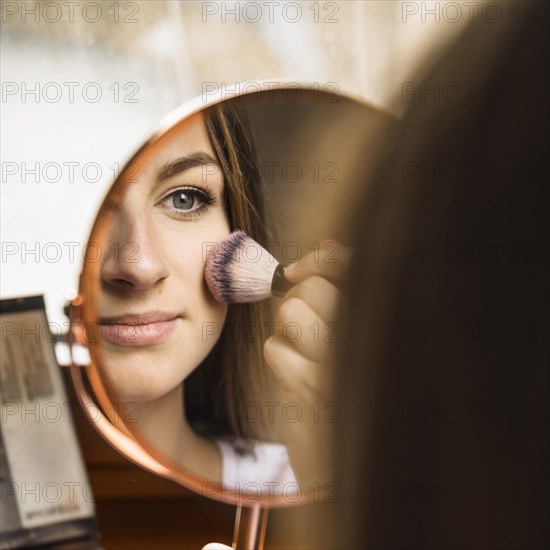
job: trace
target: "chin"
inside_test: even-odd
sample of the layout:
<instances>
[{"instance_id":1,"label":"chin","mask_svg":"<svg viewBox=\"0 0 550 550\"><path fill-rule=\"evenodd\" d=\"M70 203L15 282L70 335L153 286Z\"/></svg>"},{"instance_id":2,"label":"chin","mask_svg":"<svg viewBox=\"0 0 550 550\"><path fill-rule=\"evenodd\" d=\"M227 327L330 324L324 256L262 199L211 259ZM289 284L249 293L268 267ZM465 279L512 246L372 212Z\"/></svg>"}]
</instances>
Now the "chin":
<instances>
[{"instance_id":1,"label":"chin","mask_svg":"<svg viewBox=\"0 0 550 550\"><path fill-rule=\"evenodd\" d=\"M182 379L169 380L158 375L153 379L135 374L132 376L116 376L116 368L113 373L105 378L109 395L113 401L129 403L142 403L157 400L171 392L182 383Z\"/></svg>"},{"instance_id":2,"label":"chin","mask_svg":"<svg viewBox=\"0 0 550 550\"><path fill-rule=\"evenodd\" d=\"M201 362L202 358L188 357L186 362L182 359L183 353L160 353L156 349L135 348L131 350L119 348L102 354L102 377L105 381L111 398L116 401L140 403L156 400L171 392L182 383Z\"/></svg>"},{"instance_id":3,"label":"chin","mask_svg":"<svg viewBox=\"0 0 550 550\"><path fill-rule=\"evenodd\" d=\"M120 403L131 404L147 403L148 402L157 400L173 390L177 386L168 388L163 387L159 388L154 388L149 384L136 384L123 388L118 387L113 387L109 391L109 393L116 397L115 401ZM139 418L139 414L133 415L137 421Z\"/></svg>"}]
</instances>

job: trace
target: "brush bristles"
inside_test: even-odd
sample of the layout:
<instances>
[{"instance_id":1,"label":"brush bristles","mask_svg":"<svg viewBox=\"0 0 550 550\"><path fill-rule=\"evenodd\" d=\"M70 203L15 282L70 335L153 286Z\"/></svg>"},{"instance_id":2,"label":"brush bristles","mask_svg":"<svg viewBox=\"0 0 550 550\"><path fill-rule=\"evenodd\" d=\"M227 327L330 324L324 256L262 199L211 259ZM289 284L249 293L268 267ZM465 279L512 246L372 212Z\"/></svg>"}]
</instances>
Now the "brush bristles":
<instances>
[{"instance_id":1,"label":"brush bristles","mask_svg":"<svg viewBox=\"0 0 550 550\"><path fill-rule=\"evenodd\" d=\"M277 260L258 243L242 231L235 231L219 244L216 250L210 253L206 258L205 279L214 297L219 301L230 303L244 303L262 300L271 296L271 286L274 272L278 265Z\"/></svg>"}]
</instances>

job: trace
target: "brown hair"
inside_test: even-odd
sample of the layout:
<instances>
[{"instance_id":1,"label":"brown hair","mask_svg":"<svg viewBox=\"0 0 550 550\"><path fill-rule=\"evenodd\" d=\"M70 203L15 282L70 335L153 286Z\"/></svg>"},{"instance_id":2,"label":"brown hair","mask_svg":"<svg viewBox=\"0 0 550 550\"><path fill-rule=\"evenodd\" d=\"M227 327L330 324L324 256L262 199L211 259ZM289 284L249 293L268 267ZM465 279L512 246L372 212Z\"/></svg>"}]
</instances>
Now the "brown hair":
<instances>
[{"instance_id":1,"label":"brown hair","mask_svg":"<svg viewBox=\"0 0 550 550\"><path fill-rule=\"evenodd\" d=\"M266 379L268 372L263 360L263 338L254 336L262 334L269 314L268 304L262 303L230 304L221 337L212 351L203 362L184 382L184 399L187 418L196 431L206 436L266 437L266 426L260 422L247 422L245 412L246 403L262 404L260 397L266 389ZM205 114L206 128L222 169L225 183L225 205L232 231L239 228L265 247L270 237L267 221L267 191L262 180L252 135L244 109L238 105L238 99L209 108Z\"/></svg>"},{"instance_id":2,"label":"brown hair","mask_svg":"<svg viewBox=\"0 0 550 550\"><path fill-rule=\"evenodd\" d=\"M444 550L474 548L547 548L550 542L548 523L548 304L549 300L548 213L549 84L547 6L538 2L530 17L503 29L503 24L476 21L425 77L419 79L429 91L448 82L487 85L502 95L480 94L475 101L450 102L419 96L389 140L354 219L354 258L346 291L341 333L344 337L339 364L340 431L335 450L338 506L321 505L313 533L315 547ZM443 170L462 167L462 177ZM496 174L483 169L498 167Z\"/></svg>"}]
</instances>

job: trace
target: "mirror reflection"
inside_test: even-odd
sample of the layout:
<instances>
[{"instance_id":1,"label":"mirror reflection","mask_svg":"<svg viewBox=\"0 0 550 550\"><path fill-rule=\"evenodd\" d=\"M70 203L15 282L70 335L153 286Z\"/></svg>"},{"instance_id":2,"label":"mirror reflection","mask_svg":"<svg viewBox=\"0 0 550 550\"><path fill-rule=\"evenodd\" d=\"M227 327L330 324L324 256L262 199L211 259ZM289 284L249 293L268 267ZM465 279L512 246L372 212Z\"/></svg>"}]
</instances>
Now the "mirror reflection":
<instances>
[{"instance_id":1,"label":"mirror reflection","mask_svg":"<svg viewBox=\"0 0 550 550\"><path fill-rule=\"evenodd\" d=\"M337 319L341 286L351 252L346 246L345 205L353 196L352 181L357 175L357 146L374 147L375 136L388 119L374 109L344 97L302 90L290 100L282 91L246 95L209 106L184 117L149 141L126 166L103 204L90 238L103 250L100 261L87 261L82 274L83 322L97 326L96 338L87 337L92 359L90 379L97 396L106 396L105 413L135 438L160 460L224 489L253 484L264 491L294 494L331 486L329 444L338 425L338 406L331 394L333 376L338 376L338 366L332 363L339 330ZM215 300L205 280L205 260L234 230L242 230L283 265L294 264L285 275L292 288L285 296L251 303L229 304ZM250 269L256 269L254 253L248 259Z\"/></svg>"}]
</instances>

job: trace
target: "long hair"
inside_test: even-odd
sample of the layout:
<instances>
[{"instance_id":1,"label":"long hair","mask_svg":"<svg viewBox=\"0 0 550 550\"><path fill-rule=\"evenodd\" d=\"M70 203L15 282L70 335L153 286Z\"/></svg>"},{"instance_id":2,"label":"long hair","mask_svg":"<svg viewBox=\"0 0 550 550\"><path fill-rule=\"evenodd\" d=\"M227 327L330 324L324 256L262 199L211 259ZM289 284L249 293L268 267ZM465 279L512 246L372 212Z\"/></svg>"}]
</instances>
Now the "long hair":
<instances>
[{"instance_id":1,"label":"long hair","mask_svg":"<svg viewBox=\"0 0 550 550\"><path fill-rule=\"evenodd\" d=\"M341 417L339 439L335 448L341 508L328 512L337 515L328 534L319 521L318 540L332 548L404 549L548 548L548 440L549 326L548 211L549 87L547 7L538 2L528 19L507 28L479 20L458 40L427 75L414 82L432 91L448 83L479 86L477 99L452 102L418 95L396 132L391 136L355 218L354 256L342 319L345 341L339 364Z\"/></svg>"},{"instance_id":2,"label":"long hair","mask_svg":"<svg viewBox=\"0 0 550 550\"><path fill-rule=\"evenodd\" d=\"M194 429L205 436L266 437L266 426L263 422L247 422L246 407L251 403L260 407L268 373L263 358L263 333L269 313L267 304L262 303L230 304L221 336L211 353L203 362L184 382L184 398L186 415ZM205 117L206 129L222 169L225 183L225 206L229 219L231 230L241 229L265 247L270 237L267 219L267 192L262 179L251 130L244 109L235 100L209 108Z\"/></svg>"}]
</instances>

